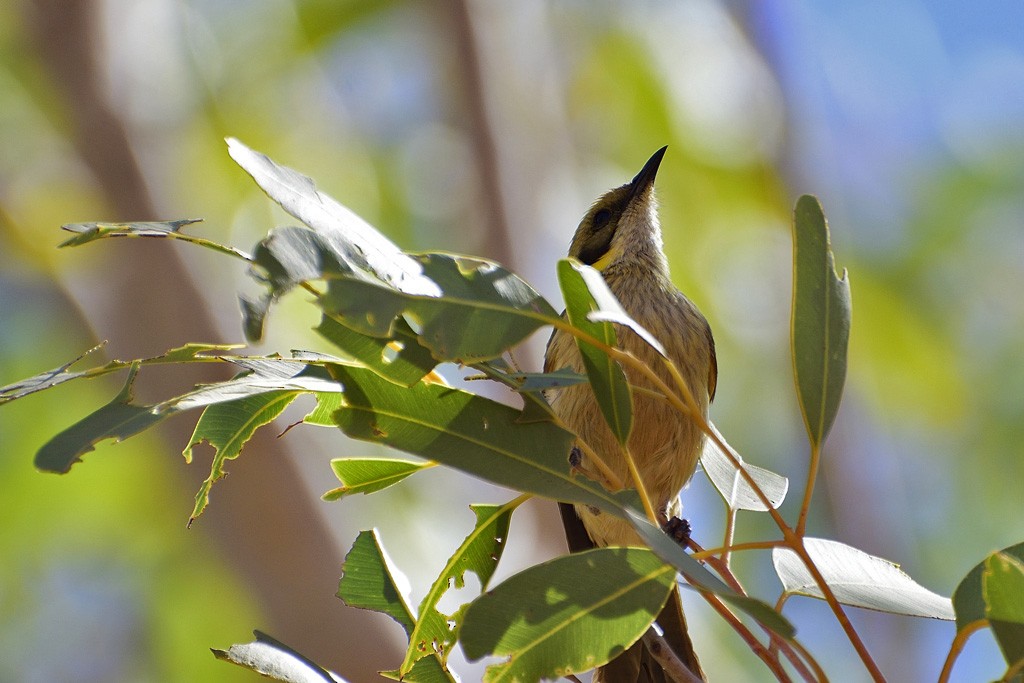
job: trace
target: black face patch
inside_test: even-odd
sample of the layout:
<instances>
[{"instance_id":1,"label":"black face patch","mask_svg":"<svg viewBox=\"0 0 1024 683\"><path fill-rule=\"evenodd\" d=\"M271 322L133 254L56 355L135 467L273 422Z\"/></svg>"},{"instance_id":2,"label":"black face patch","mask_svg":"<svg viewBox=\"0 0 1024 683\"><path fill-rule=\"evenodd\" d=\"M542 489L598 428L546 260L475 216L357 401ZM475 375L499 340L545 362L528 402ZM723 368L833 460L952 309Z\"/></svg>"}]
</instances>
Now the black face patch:
<instances>
[{"instance_id":1,"label":"black face patch","mask_svg":"<svg viewBox=\"0 0 1024 683\"><path fill-rule=\"evenodd\" d=\"M616 224L609 222L602 228L590 234L585 240L581 246L580 252L578 256L579 260L585 264L592 265L602 258L610 249L613 236L614 236Z\"/></svg>"},{"instance_id":2,"label":"black face patch","mask_svg":"<svg viewBox=\"0 0 1024 683\"><path fill-rule=\"evenodd\" d=\"M579 251L577 258L585 264L592 265L598 261L607 254L611 247L611 243L617 228L619 219L629 197L623 197L618 201L614 201L610 204L597 209L589 219L589 229L580 244Z\"/></svg>"}]
</instances>

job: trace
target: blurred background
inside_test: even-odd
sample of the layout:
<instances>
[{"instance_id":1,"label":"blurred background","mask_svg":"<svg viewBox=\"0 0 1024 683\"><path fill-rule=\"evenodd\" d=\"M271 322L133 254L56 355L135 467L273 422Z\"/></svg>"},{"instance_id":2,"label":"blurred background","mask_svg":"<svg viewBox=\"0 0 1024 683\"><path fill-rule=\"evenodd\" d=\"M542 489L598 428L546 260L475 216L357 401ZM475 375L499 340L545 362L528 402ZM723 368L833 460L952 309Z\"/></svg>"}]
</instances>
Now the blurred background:
<instances>
[{"instance_id":1,"label":"blurred background","mask_svg":"<svg viewBox=\"0 0 1024 683\"><path fill-rule=\"evenodd\" d=\"M206 218L193 231L248 250L270 227L290 222L225 154L228 134L301 171L409 250L448 250L485 256L510 266L560 305L553 269L583 212L600 193L629 179L656 148L670 145L658 179L666 246L676 283L703 309L715 331L721 375L712 418L747 460L791 477L791 519L803 487L808 452L793 388L789 355L790 211L800 193L818 194L830 220L837 264L851 273L854 322L845 399L826 450L810 531L897 562L923 586L949 596L964 573L993 550L1024 540L1024 353L1024 5L1014 0L974 3L913 0L725 2L303 0L27 0L0 4L0 385L52 368L109 339L91 361L152 355L190 341L241 342L236 293L254 287L236 261L174 244L135 240L57 251L62 223L96 220ZM510 493L435 469L372 498L325 503L330 458L374 452L328 430L298 429L274 438L310 404L256 436L191 530L184 528L210 452L186 468L180 456L195 420L177 417L165 428L119 445L101 445L65 478L35 472L31 456L48 438L114 396L119 377L38 394L0 409L0 681L154 681L255 680L256 676L214 661L207 649L247 641L259 627L356 682L399 664L402 630L382 616L345 608L334 596L344 553L359 530L376 526L395 566L407 571L413 606L473 523L468 502L507 500ZM953 637L952 624L850 611L862 637L891 681L934 681ZM770 680L758 661L693 593L685 595L696 647L712 680ZM835 681L867 678L824 605L794 598L785 611ZM518 512L500 577L564 551L552 504L537 502ZM319 347L312 308L296 294L272 312L267 340L247 353ZM723 509L700 473L683 496L698 541L709 547L721 540ZM953 674L956 681L991 680L1005 670L989 633L972 637ZM759 596L773 603L779 592L766 553L737 557L738 569ZM142 400L156 400L206 377L146 370L136 386ZM738 540L774 536L766 520L741 514ZM517 354L524 366L539 368L544 332ZM466 681L480 678L480 665L462 669Z\"/></svg>"}]
</instances>

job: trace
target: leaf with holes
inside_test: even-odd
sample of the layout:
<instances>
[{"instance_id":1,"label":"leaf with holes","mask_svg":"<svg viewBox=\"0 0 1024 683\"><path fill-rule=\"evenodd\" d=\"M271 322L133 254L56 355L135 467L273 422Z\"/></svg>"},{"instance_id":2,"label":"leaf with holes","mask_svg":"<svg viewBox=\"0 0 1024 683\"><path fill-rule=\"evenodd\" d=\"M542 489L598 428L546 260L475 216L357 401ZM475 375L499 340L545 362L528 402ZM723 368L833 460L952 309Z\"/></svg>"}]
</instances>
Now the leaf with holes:
<instances>
[{"instance_id":1,"label":"leaf with holes","mask_svg":"<svg viewBox=\"0 0 1024 683\"><path fill-rule=\"evenodd\" d=\"M361 531L344 560L337 596L349 606L383 613L391 617L403 627L407 634L411 633L416 622L393 576L394 571L390 566L375 531Z\"/></svg>"},{"instance_id":2,"label":"leaf with holes","mask_svg":"<svg viewBox=\"0 0 1024 683\"><path fill-rule=\"evenodd\" d=\"M194 447L204 441L216 449L209 476L205 479L196 495L195 506L189 521L189 526L202 513L208 504L210 491L213 485L225 475L224 466L226 462L239 456L245 444L258 428L272 421L292 403L300 393L293 391L273 391L213 405L205 409L183 454L187 462L191 462Z\"/></svg>"},{"instance_id":3,"label":"leaf with holes","mask_svg":"<svg viewBox=\"0 0 1024 683\"><path fill-rule=\"evenodd\" d=\"M465 573L470 570L477 575L482 591L486 589L500 559L507 540L511 515L521 502L521 498L502 505L490 505L478 504L470 506L477 518L475 527L449 559L419 606L416 624L410 636L409 646L399 671L403 674L409 673L422 657L432 654L437 655L442 663L446 661L457 638L461 624L461 613L465 605L452 615L443 614L438 609L439 601L451 587L462 588L465 584Z\"/></svg>"}]
</instances>

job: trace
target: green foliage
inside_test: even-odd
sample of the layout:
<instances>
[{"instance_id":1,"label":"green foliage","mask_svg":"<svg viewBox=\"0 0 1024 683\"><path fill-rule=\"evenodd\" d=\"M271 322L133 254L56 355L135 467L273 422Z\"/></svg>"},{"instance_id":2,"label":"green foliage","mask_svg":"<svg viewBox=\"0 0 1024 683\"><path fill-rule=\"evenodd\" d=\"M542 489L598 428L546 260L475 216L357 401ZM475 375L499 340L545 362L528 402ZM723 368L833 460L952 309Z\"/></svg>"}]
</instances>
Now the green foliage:
<instances>
[{"instance_id":1,"label":"green foliage","mask_svg":"<svg viewBox=\"0 0 1024 683\"><path fill-rule=\"evenodd\" d=\"M812 444L817 447L825 440L838 411L846 374L846 362L851 313L850 290L845 270L841 278L836 276L827 223L817 198L805 195L798 200L794 218L794 288L792 320L793 361L801 409Z\"/></svg>"},{"instance_id":2,"label":"green foliage","mask_svg":"<svg viewBox=\"0 0 1024 683\"><path fill-rule=\"evenodd\" d=\"M477 524L452 554L413 614L402 594L376 531L361 532L345 559L338 594L347 604L388 614L410 636L405 658L389 677L413 681L452 681L447 658L457 642L469 657L509 657L488 668L486 680L536 680L602 665L645 634L679 576L722 611L732 607L771 633L772 646L756 649L770 669L817 669L810 654L797 654L795 628L778 610L743 586L728 562L738 509L763 512L777 524L782 540L754 543L757 549L772 548L775 568L784 588L780 605L795 594L827 600L870 672L874 665L839 604L941 619L955 619L962 635L970 624L989 623L1010 664L1024 653L1020 599L1024 568L1018 545L979 564L958 588L953 603L915 583L894 564L837 542L803 536L818 454L838 411L845 375L850 319L850 285L836 274L824 214L813 196L799 199L794 221L793 359L800 404L812 447L812 464L799 524L792 528L778 512L790 481L764 468L746 464L711 424L699 423L709 438L701 462L725 502L728 524L726 545L711 552L689 553L646 517L637 491L610 491L571 467L570 452L576 437L555 419L541 392L587 381L615 435L625 443L632 427L632 393L623 368L637 359L608 355L620 334L638 334L659 352L662 345L625 313L596 270L565 260L557 273L566 305L565 319L527 283L499 265L480 259L439 253L407 254L353 213L316 189L312 180L230 139L229 153L276 202L305 225L274 229L249 254L181 232L194 221L64 226L77 235L65 244L76 245L119 236L183 240L248 262L264 294L243 300L246 335L257 339L272 304L296 287L312 293L321 316L317 332L348 360L320 353L251 357L228 355L228 346L190 345L157 357L72 371L70 363L0 389L0 404L77 379L128 369L127 382L112 401L53 438L36 455L40 468L64 473L101 439L127 439L175 413L203 409L184 456L204 440L217 450L211 469L197 496L193 519L201 513L228 460L239 457L246 442L303 393L316 396L317 406L303 422L337 428L352 438L394 448L424 459L346 458L331 463L342 485L323 496L330 501L381 490L437 463L523 493L505 505L473 505ZM557 559L526 569L492 589L488 587L508 541L511 515L530 496L588 505L628 521L646 548L606 548ZM230 380L203 385L151 405L134 403L132 387L145 365L226 362L240 372ZM524 373L510 368L501 356L543 326L555 326L577 339L587 372ZM257 642L217 654L259 672L287 663L325 678L330 675L274 640L257 633ZM444 361L472 365L482 379L503 384L522 398L518 408L445 383L436 369ZM482 593L448 615L437 606L451 587L464 588L467 570L477 575ZM731 624L747 638L758 636L737 618Z\"/></svg>"},{"instance_id":3,"label":"green foliage","mask_svg":"<svg viewBox=\"0 0 1024 683\"><path fill-rule=\"evenodd\" d=\"M625 444L632 429L632 394L626 377L620 365L599 347L577 337L577 344L593 391L606 421L621 444ZM584 265L564 260L558 264L558 278L566 303L566 316L571 324L609 347L617 346L615 329L612 324L605 322L594 322L588 316L597 309L598 305L583 276L584 269L594 270ZM598 275L597 280L603 284L603 280Z\"/></svg>"},{"instance_id":4,"label":"green foliage","mask_svg":"<svg viewBox=\"0 0 1024 683\"><path fill-rule=\"evenodd\" d=\"M431 464L398 459L354 458L332 459L331 466L342 485L325 493L322 498L328 501L338 500L346 496L358 493L367 494L373 493L396 484L415 473L431 466Z\"/></svg>"},{"instance_id":5,"label":"green foliage","mask_svg":"<svg viewBox=\"0 0 1024 683\"><path fill-rule=\"evenodd\" d=\"M509 657L508 661L488 667L484 680L490 683L548 678L585 671L605 663L642 636L665 602L675 581L675 572L650 551L636 548L602 548L555 559L532 567L512 577L474 602L467 612L461 641L468 658L477 659L489 654Z\"/></svg>"},{"instance_id":6,"label":"green foliage","mask_svg":"<svg viewBox=\"0 0 1024 683\"><path fill-rule=\"evenodd\" d=\"M216 452L210 474L203 483L196 497L196 502L189 524L202 513L209 501L209 492L214 483L225 475L224 463L239 456L245 444L258 428L271 422L287 408L299 393L291 391L272 391L236 400L212 405L204 411L183 454L187 462L191 462L193 448L204 441L212 446Z\"/></svg>"}]
</instances>

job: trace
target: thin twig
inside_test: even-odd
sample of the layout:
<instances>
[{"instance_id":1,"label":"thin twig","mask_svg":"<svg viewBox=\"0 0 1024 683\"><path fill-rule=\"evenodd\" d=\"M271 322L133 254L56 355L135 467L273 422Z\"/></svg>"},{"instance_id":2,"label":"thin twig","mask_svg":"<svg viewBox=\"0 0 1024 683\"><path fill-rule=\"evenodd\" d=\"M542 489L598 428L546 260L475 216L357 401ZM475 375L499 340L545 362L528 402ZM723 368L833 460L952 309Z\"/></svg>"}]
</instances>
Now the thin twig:
<instances>
[{"instance_id":1,"label":"thin twig","mask_svg":"<svg viewBox=\"0 0 1024 683\"><path fill-rule=\"evenodd\" d=\"M657 662L665 669L665 673L674 681L678 683L704 683L702 679L686 667L662 636L658 635L653 629L648 629L642 638L647 649Z\"/></svg>"}]
</instances>

